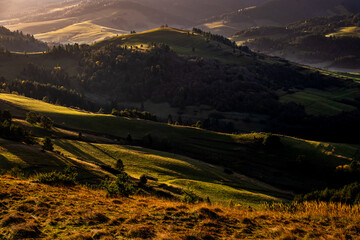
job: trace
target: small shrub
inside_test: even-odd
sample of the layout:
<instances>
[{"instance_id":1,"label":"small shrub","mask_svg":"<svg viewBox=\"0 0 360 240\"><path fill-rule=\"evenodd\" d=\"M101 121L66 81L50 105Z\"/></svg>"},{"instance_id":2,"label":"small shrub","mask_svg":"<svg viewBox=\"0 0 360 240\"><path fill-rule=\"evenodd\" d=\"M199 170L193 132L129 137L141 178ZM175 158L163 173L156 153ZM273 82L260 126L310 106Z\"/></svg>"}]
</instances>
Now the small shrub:
<instances>
[{"instance_id":1,"label":"small shrub","mask_svg":"<svg viewBox=\"0 0 360 240\"><path fill-rule=\"evenodd\" d=\"M146 175L143 174L140 178L140 185L146 185L147 183L147 179Z\"/></svg>"},{"instance_id":2,"label":"small shrub","mask_svg":"<svg viewBox=\"0 0 360 240\"><path fill-rule=\"evenodd\" d=\"M124 171L124 165L122 160L120 159L118 159L116 163L116 168L120 171Z\"/></svg>"},{"instance_id":3,"label":"small shrub","mask_svg":"<svg viewBox=\"0 0 360 240\"><path fill-rule=\"evenodd\" d=\"M183 192L182 201L189 204L193 204L198 202L202 202L203 200L202 198L198 196L191 190L183 190Z\"/></svg>"}]
</instances>

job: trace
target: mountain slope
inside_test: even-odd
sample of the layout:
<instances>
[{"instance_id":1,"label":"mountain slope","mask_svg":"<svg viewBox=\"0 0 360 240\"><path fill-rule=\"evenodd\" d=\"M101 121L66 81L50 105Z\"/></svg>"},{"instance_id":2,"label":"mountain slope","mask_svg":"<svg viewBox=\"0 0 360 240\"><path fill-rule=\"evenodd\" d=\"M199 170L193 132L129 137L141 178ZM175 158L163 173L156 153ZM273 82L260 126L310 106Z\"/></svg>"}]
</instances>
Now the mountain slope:
<instances>
[{"instance_id":1,"label":"mountain slope","mask_svg":"<svg viewBox=\"0 0 360 240\"><path fill-rule=\"evenodd\" d=\"M292 22L303 20L309 18L323 16L343 15L344 14L357 13L360 9L360 2L356 0L304 0L300 1L294 0L272 0L253 8L243 9L233 13L225 14L217 18L210 19L202 26L204 26L216 32L223 33L228 28L241 30L256 26L283 26Z\"/></svg>"}]
</instances>

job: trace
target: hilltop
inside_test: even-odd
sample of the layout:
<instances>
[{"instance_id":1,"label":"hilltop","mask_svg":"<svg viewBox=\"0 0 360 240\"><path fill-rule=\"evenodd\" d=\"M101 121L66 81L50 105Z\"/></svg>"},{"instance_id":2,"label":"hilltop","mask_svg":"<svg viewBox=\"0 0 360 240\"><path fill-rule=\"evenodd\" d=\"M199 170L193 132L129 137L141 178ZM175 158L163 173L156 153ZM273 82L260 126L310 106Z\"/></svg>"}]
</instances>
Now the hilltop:
<instances>
[{"instance_id":1,"label":"hilltop","mask_svg":"<svg viewBox=\"0 0 360 240\"><path fill-rule=\"evenodd\" d=\"M0 53L4 50L19 52L41 52L46 50L48 46L44 43L34 38L34 36L27 34L23 34L22 32L16 31L13 32L8 29L4 27L0 26Z\"/></svg>"},{"instance_id":2,"label":"hilltop","mask_svg":"<svg viewBox=\"0 0 360 240\"><path fill-rule=\"evenodd\" d=\"M243 9L226 14L221 15L221 16L206 20L202 27L206 27L212 31L229 36L233 35L237 31L257 26L282 26L309 18L324 16L331 16L357 13L360 9L360 3L356 0L304 0L300 1L294 0L271 0L257 6Z\"/></svg>"},{"instance_id":3,"label":"hilltop","mask_svg":"<svg viewBox=\"0 0 360 240\"><path fill-rule=\"evenodd\" d=\"M315 66L321 66L332 69L348 69L355 72L360 63L359 34L360 18L359 14L314 18L290 24L285 27L262 27L252 28L236 33L231 39L247 45L253 49L256 50Z\"/></svg>"}]
</instances>

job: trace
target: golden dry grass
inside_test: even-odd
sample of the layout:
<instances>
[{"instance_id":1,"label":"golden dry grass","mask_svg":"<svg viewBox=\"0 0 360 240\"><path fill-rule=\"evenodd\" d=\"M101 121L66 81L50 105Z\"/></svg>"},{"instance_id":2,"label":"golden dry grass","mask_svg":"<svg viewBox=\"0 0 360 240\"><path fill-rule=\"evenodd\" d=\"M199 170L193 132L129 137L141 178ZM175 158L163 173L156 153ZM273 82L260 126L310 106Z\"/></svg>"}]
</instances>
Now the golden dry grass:
<instances>
[{"instance_id":1,"label":"golden dry grass","mask_svg":"<svg viewBox=\"0 0 360 240\"><path fill-rule=\"evenodd\" d=\"M255 210L238 206L227 207L213 206L206 204L187 205L176 201L170 201L153 197L136 196L129 198L114 199L104 198L105 194L101 191L90 190L84 187L62 188L46 186L27 180L21 180L4 175L0 179L0 239L20 239L26 237L39 237L45 239L250 239L296 239L300 238L317 239L359 239L360 227L359 206L350 207L338 204L312 203L301 204L292 209L286 211L282 208L273 209Z\"/></svg>"}]
</instances>

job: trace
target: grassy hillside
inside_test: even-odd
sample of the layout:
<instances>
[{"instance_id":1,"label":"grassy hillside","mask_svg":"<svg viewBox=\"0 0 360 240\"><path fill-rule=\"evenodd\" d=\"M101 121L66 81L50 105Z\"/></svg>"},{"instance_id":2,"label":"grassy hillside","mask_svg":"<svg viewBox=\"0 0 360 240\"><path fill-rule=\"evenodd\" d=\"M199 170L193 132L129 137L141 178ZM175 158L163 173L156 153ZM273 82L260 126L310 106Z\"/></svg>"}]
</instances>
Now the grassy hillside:
<instances>
[{"instance_id":1,"label":"grassy hillside","mask_svg":"<svg viewBox=\"0 0 360 240\"><path fill-rule=\"evenodd\" d=\"M246 175L284 188L295 189L304 187L304 182L310 181L322 185L323 180L315 172L304 175L308 170L298 171L297 160L300 154L311 167L311 172L321 166L333 170L340 165L349 164L351 159L356 153L356 146L305 141L286 137L281 138L283 145L280 151L269 152L257 144L265 135L259 134L228 135L186 127L178 127L160 123L116 117L108 115L86 113L63 107L57 106L15 95L1 94L0 99L9 102L14 106L22 109L40 112L49 116L60 126L104 135L104 134L125 139L129 132L135 141L140 143L147 139L150 133L154 145L149 145L150 147L163 146L158 143L167 141L168 151L172 151L210 163L226 166ZM112 146L104 146L105 150ZM21 116L25 113L18 112ZM119 151L126 151L119 148ZM85 154L90 156L93 154Z\"/></svg>"},{"instance_id":2,"label":"grassy hillside","mask_svg":"<svg viewBox=\"0 0 360 240\"><path fill-rule=\"evenodd\" d=\"M360 97L360 92L356 89L338 89L331 92L322 91L314 89L305 89L307 90L299 91L294 93L283 95L280 100L283 102L295 102L304 106L307 113L315 116L320 115L335 115L340 113L343 111L353 111L357 109L356 107L349 104L343 103L340 101L345 99L349 101L353 101L356 98Z\"/></svg>"},{"instance_id":3,"label":"grassy hillside","mask_svg":"<svg viewBox=\"0 0 360 240\"><path fill-rule=\"evenodd\" d=\"M358 236L358 228L356 224L359 220L358 214L359 206L352 207L338 204L311 203L297 204L289 208L281 205L260 210L255 210L240 206L223 207L215 205L201 204L195 204L189 205L179 202L150 197L137 196L117 199L105 198L103 192L92 190L82 187L62 188L47 186L31 181L20 180L9 176L2 176L0 180L0 193L2 197L0 231L1 237L7 239L34 238L69 239L96 239L100 238L113 239L172 239L176 240L185 239L234 239L263 238L267 239L320 238L331 238L338 239L344 236L355 238Z\"/></svg>"}]
</instances>

